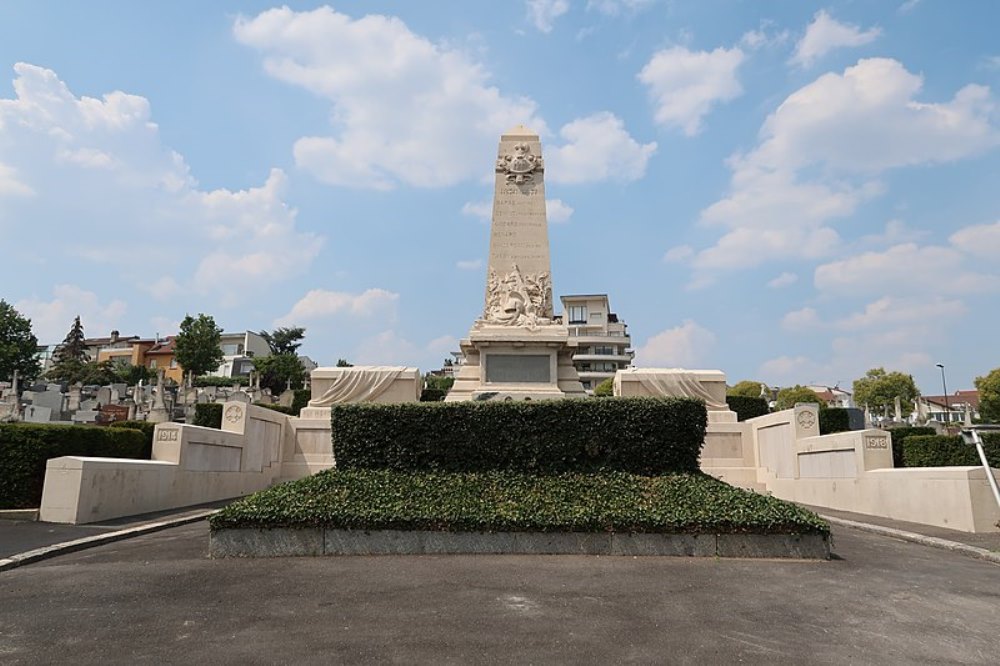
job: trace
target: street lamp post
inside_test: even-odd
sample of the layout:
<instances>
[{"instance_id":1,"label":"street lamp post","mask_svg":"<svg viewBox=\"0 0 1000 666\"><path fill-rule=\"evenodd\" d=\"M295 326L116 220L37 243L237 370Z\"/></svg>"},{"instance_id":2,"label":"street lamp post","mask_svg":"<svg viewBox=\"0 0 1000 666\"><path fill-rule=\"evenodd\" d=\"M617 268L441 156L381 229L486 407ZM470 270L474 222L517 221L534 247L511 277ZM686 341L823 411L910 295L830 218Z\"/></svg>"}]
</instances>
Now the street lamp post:
<instances>
[{"instance_id":1,"label":"street lamp post","mask_svg":"<svg viewBox=\"0 0 1000 666\"><path fill-rule=\"evenodd\" d=\"M951 420L950 415L950 402L946 384L945 367L943 363L937 363L936 366L941 369L942 382L945 400L946 412L946 423L950 423Z\"/></svg>"}]
</instances>

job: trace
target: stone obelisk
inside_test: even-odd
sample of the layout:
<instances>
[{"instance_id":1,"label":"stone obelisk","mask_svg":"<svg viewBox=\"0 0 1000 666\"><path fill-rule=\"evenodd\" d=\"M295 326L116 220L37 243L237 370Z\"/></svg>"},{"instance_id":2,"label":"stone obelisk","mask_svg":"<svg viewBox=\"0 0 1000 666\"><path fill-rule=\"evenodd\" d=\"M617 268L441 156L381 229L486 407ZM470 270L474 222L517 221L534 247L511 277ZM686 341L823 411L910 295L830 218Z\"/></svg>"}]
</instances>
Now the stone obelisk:
<instances>
[{"instance_id":1,"label":"stone obelisk","mask_svg":"<svg viewBox=\"0 0 1000 666\"><path fill-rule=\"evenodd\" d=\"M495 185L488 265L483 313L461 344L464 360L446 400L524 399L586 396L572 363L572 353L567 327L553 320L553 298L547 223L545 207L544 166L539 136L519 125L501 136L495 167Z\"/></svg>"}]
</instances>

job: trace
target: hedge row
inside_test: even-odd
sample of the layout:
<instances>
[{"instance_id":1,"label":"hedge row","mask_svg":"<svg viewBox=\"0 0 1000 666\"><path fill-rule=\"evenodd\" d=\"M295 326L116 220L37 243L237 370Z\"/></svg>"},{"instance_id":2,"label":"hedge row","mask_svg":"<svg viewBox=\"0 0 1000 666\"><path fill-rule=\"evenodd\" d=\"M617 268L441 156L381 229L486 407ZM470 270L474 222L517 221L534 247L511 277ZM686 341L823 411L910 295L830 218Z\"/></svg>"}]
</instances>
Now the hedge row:
<instances>
[{"instance_id":1,"label":"hedge row","mask_svg":"<svg viewBox=\"0 0 1000 666\"><path fill-rule=\"evenodd\" d=\"M905 441L909 438L915 436L926 436L935 435L936 431L934 428L925 426L905 426L889 429L892 438L893 458L893 466L896 468L901 468L909 466L906 461L905 452Z\"/></svg>"},{"instance_id":2,"label":"hedge row","mask_svg":"<svg viewBox=\"0 0 1000 666\"><path fill-rule=\"evenodd\" d=\"M195 413L193 425L212 428L221 429L223 407L223 403L200 403L195 406Z\"/></svg>"},{"instance_id":3,"label":"hedge row","mask_svg":"<svg viewBox=\"0 0 1000 666\"><path fill-rule=\"evenodd\" d=\"M151 459L152 455L152 448L154 435L156 424L147 421L133 420L126 420L111 423L108 427L120 428L124 428L141 431L146 437L146 445L141 453L140 457L144 459Z\"/></svg>"},{"instance_id":4,"label":"hedge row","mask_svg":"<svg viewBox=\"0 0 1000 666\"><path fill-rule=\"evenodd\" d=\"M34 508L40 505L47 459L71 455L95 457L142 458L147 446L146 435L138 430L74 425L47 425L16 423L0 424L0 509Z\"/></svg>"},{"instance_id":5,"label":"hedge row","mask_svg":"<svg viewBox=\"0 0 1000 666\"><path fill-rule=\"evenodd\" d=\"M850 421L848 409L843 408L821 408L819 411L819 426L821 435L850 431Z\"/></svg>"},{"instance_id":6,"label":"hedge row","mask_svg":"<svg viewBox=\"0 0 1000 666\"><path fill-rule=\"evenodd\" d=\"M706 430L706 410L703 402L685 398L623 398L612 400L542 400L538 401L375 404L334 405L332 409L333 451L340 469L355 468L463 472L506 470L545 474L575 471L616 470L640 474L660 474L698 470L698 461Z\"/></svg>"},{"instance_id":7,"label":"hedge row","mask_svg":"<svg viewBox=\"0 0 1000 666\"><path fill-rule=\"evenodd\" d=\"M331 470L265 490L231 504L210 519L211 529L238 528L305 528L314 527L373 530L380 529L459 531L629 532L688 533L829 533L829 526L812 512L776 498L738 489L701 473L650 477L622 473L539 475L494 471L478 473L420 473L385 470Z\"/></svg>"},{"instance_id":8,"label":"hedge row","mask_svg":"<svg viewBox=\"0 0 1000 666\"><path fill-rule=\"evenodd\" d=\"M738 421L744 421L768 414L770 410L766 399L761 397L754 397L731 395L727 395L726 400L727 404L731 410L737 413Z\"/></svg>"},{"instance_id":9,"label":"hedge row","mask_svg":"<svg viewBox=\"0 0 1000 666\"><path fill-rule=\"evenodd\" d=\"M912 435L904 440L903 445L905 466L910 467L970 466L982 464L975 446L965 444L960 436L920 435ZM1000 468L1000 434L987 434L982 436L986 456L991 467Z\"/></svg>"}]
</instances>

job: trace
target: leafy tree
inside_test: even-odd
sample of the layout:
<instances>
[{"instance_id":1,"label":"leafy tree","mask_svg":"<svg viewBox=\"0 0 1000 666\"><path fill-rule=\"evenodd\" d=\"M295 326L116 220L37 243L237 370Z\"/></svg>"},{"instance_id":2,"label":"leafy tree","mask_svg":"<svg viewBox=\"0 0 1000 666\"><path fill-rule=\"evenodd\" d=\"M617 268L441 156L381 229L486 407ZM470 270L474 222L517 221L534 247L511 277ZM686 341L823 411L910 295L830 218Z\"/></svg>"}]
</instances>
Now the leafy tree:
<instances>
[{"instance_id":1,"label":"leafy tree","mask_svg":"<svg viewBox=\"0 0 1000 666\"><path fill-rule=\"evenodd\" d=\"M342 358L339 358L336 363L336 367L353 367L353 364Z\"/></svg>"},{"instance_id":2,"label":"leafy tree","mask_svg":"<svg viewBox=\"0 0 1000 666\"><path fill-rule=\"evenodd\" d=\"M222 329L216 325L213 317L199 313L197 317L186 315L175 338L175 357L179 365L185 370L196 376L208 373L218 368L223 359L223 353L221 347L221 337Z\"/></svg>"},{"instance_id":3,"label":"leafy tree","mask_svg":"<svg viewBox=\"0 0 1000 666\"><path fill-rule=\"evenodd\" d=\"M22 379L33 379L38 375L40 368L36 355L38 343L36 336L32 332L30 319L25 318L13 307L4 300L0 300L0 380L11 380L15 370Z\"/></svg>"},{"instance_id":4,"label":"leafy tree","mask_svg":"<svg viewBox=\"0 0 1000 666\"><path fill-rule=\"evenodd\" d=\"M292 389L302 389L306 376L305 370L298 356L294 353L273 354L265 357L257 357L253 359L254 369L260 373L260 386L271 390L272 394L276 395L284 391L290 380Z\"/></svg>"},{"instance_id":5,"label":"leafy tree","mask_svg":"<svg viewBox=\"0 0 1000 666\"><path fill-rule=\"evenodd\" d=\"M799 385L782 389L777 393L775 410L779 411L792 408L796 404L810 402L819 404L821 408L825 405L820 398L812 389Z\"/></svg>"},{"instance_id":6,"label":"leafy tree","mask_svg":"<svg viewBox=\"0 0 1000 666\"><path fill-rule=\"evenodd\" d=\"M743 380L727 390L727 395L755 398L761 397L763 383L758 381L750 380Z\"/></svg>"},{"instance_id":7,"label":"leafy tree","mask_svg":"<svg viewBox=\"0 0 1000 666\"><path fill-rule=\"evenodd\" d=\"M1000 421L1000 368L996 368L984 376L975 378L975 385L979 393L979 410L981 418L986 421L995 422Z\"/></svg>"},{"instance_id":8,"label":"leafy tree","mask_svg":"<svg viewBox=\"0 0 1000 666\"><path fill-rule=\"evenodd\" d=\"M84 329L80 317L76 316L73 323L64 340L56 349L53 366L45 376L49 379L71 383L83 382L89 374L93 373L93 368L87 367L90 362L87 354Z\"/></svg>"},{"instance_id":9,"label":"leafy tree","mask_svg":"<svg viewBox=\"0 0 1000 666\"><path fill-rule=\"evenodd\" d=\"M261 330L260 334L266 341L270 348L272 354L295 354L301 345L301 341L304 337L305 329L302 327L280 327L271 332Z\"/></svg>"},{"instance_id":10,"label":"leafy tree","mask_svg":"<svg viewBox=\"0 0 1000 666\"><path fill-rule=\"evenodd\" d=\"M895 398L899 396L904 415L912 411L912 403L920 394L912 376L896 371L888 372L882 367L869 369L864 377L853 382L854 403L862 407L866 405L874 409L883 409L894 405Z\"/></svg>"},{"instance_id":11,"label":"leafy tree","mask_svg":"<svg viewBox=\"0 0 1000 666\"><path fill-rule=\"evenodd\" d=\"M140 381L152 381L156 376L156 372L142 365L134 365L124 358L120 358L112 361L111 370L116 377L117 381L131 385L136 385Z\"/></svg>"},{"instance_id":12,"label":"leafy tree","mask_svg":"<svg viewBox=\"0 0 1000 666\"><path fill-rule=\"evenodd\" d=\"M593 395L597 397L613 397L613 386L614 378L607 378L598 384L593 391Z\"/></svg>"},{"instance_id":13,"label":"leafy tree","mask_svg":"<svg viewBox=\"0 0 1000 666\"><path fill-rule=\"evenodd\" d=\"M430 388L439 389L446 392L453 386L455 380L454 377L440 376L429 374L424 375L424 383L425 387Z\"/></svg>"}]
</instances>

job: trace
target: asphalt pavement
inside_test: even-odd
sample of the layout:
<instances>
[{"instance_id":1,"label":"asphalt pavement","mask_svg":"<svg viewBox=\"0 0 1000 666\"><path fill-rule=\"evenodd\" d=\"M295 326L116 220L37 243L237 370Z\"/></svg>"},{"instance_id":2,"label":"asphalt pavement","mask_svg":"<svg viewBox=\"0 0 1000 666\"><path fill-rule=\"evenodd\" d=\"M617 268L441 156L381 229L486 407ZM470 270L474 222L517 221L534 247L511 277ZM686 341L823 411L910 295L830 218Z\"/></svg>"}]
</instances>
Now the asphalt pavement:
<instances>
[{"instance_id":1,"label":"asphalt pavement","mask_svg":"<svg viewBox=\"0 0 1000 666\"><path fill-rule=\"evenodd\" d=\"M441 664L660 663L697 664L733 663L858 664L933 663L994 664L1000 661L1000 566L963 555L845 528L834 528L836 560L825 562L696 558L560 556L402 556L208 560L206 523L200 522L98 547L0 573L0 663L258 664L425 663Z\"/></svg>"}]
</instances>

